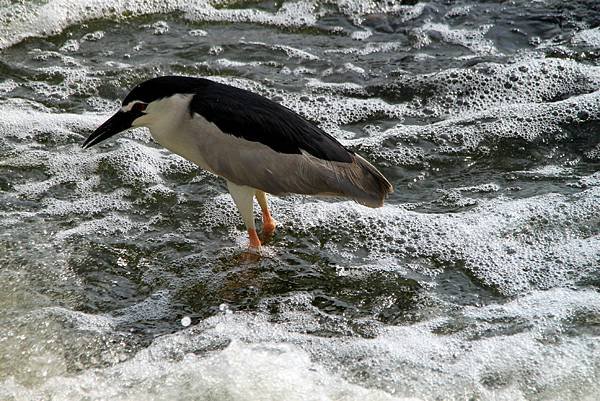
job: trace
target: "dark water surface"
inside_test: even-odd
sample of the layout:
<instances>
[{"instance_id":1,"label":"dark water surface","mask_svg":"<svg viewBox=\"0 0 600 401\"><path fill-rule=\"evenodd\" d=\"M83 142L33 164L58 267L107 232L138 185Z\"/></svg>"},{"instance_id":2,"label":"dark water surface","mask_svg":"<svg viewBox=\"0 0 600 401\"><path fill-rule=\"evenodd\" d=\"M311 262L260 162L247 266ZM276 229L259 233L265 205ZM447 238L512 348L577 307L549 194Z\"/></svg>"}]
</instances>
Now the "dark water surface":
<instances>
[{"instance_id":1,"label":"dark water surface","mask_svg":"<svg viewBox=\"0 0 600 401\"><path fill-rule=\"evenodd\" d=\"M383 400L413 398L427 400L596 400L600 391L600 172L600 1L403 1L149 1L0 1L0 399L178 400ZM168 74L198 75L252 90L291 107L379 166L397 189L384 208L372 210L347 201L294 196L270 199L279 227L261 262L244 264L237 257L246 241L243 225L222 181L154 144L145 130L135 130L85 152L79 147L85 137L116 108L130 87L147 78Z\"/></svg>"}]
</instances>

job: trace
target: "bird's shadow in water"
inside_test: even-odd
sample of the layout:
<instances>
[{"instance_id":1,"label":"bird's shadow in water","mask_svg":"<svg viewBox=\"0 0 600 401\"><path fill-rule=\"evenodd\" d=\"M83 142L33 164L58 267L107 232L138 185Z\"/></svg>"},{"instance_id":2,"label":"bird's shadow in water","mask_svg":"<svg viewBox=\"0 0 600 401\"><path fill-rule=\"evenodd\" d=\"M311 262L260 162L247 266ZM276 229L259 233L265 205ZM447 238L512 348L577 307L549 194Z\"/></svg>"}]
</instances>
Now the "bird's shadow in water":
<instances>
[{"instance_id":1,"label":"bird's shadow in water","mask_svg":"<svg viewBox=\"0 0 600 401\"><path fill-rule=\"evenodd\" d=\"M260 252L256 252L238 249L225 251L226 255L222 255L217 259L219 263L213 264L212 269L217 275L221 276L218 285L212 286L211 297L221 303L228 303L234 310L252 308L265 295L265 291L268 291L269 283L274 277L280 263L272 249L267 250L263 248Z\"/></svg>"}]
</instances>

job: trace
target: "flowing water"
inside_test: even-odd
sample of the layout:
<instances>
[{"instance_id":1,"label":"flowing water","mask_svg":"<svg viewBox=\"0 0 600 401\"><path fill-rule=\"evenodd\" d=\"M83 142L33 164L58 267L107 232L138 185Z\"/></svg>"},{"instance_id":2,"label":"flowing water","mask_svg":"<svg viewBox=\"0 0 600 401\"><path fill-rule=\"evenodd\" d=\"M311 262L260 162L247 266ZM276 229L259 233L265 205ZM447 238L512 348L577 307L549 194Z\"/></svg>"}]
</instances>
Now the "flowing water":
<instances>
[{"instance_id":1,"label":"flowing water","mask_svg":"<svg viewBox=\"0 0 600 401\"><path fill-rule=\"evenodd\" d=\"M594 0L430 1L341 0L239 1L0 0L0 400L407 400L598 400L600 396L600 3ZM258 92L295 110L377 165L396 188L382 209L369 209L345 200L289 196L270 200L280 227L258 263L240 263L238 256L246 241L244 228L222 180L155 145L145 130L133 130L84 152L81 141L117 108L128 89L144 79L167 74L201 76Z\"/></svg>"}]
</instances>

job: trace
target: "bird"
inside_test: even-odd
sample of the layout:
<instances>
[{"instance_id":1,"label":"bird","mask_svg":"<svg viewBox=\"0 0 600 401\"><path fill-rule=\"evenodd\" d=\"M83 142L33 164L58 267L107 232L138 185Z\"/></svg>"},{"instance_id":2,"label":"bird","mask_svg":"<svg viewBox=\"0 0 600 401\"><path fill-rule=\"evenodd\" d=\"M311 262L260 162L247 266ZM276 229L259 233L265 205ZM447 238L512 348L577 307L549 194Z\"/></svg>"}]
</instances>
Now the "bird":
<instances>
[{"instance_id":1,"label":"bird","mask_svg":"<svg viewBox=\"0 0 600 401\"><path fill-rule=\"evenodd\" d=\"M139 127L147 127L154 141L165 148L194 163L201 168L225 179L229 191L245 225L249 239L248 252L260 253L261 242L256 229L254 213L254 197L262 210L262 240L271 238L277 225L268 208L267 194L278 196L292 194L346 197L371 208L382 207L384 200L393 190L392 185L379 170L358 154L346 148L332 136L316 125L285 106L253 92L205 78L180 76L159 76L137 84L125 97L119 110L99 127L83 142L82 147L87 149L127 129Z\"/></svg>"}]
</instances>

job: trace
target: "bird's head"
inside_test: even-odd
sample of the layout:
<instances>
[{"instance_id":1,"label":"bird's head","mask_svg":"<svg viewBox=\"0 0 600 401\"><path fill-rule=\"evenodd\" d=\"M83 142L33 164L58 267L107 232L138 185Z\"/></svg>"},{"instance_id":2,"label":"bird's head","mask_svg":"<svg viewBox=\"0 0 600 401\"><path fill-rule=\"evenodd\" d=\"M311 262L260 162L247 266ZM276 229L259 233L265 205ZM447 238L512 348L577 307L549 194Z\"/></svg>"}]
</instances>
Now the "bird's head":
<instances>
[{"instance_id":1,"label":"bird's head","mask_svg":"<svg viewBox=\"0 0 600 401\"><path fill-rule=\"evenodd\" d=\"M160 117L160 109L159 104L161 100L165 99L177 94L190 93L197 84L194 78L171 76L165 76L148 80L139 84L132 89L122 102L122 106L116 113L93 132L85 141L81 146L86 149L102 141L130 128L149 126L153 120Z\"/></svg>"}]
</instances>

